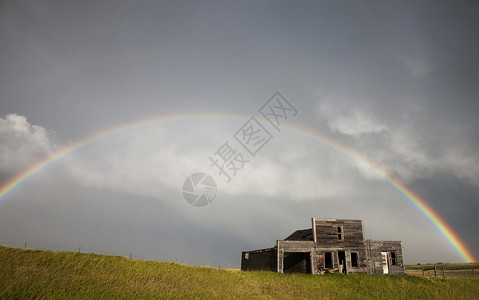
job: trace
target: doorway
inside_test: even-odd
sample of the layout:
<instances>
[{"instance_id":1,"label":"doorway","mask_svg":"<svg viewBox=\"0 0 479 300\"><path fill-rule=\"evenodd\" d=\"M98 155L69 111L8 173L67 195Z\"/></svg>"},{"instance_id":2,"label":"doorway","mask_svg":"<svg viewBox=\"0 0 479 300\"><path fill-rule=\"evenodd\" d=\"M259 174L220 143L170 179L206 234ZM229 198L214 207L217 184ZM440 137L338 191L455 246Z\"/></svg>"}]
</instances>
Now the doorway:
<instances>
[{"instance_id":1,"label":"doorway","mask_svg":"<svg viewBox=\"0 0 479 300\"><path fill-rule=\"evenodd\" d=\"M311 257L310 252L284 252L284 258L283 273L311 273Z\"/></svg>"},{"instance_id":2,"label":"doorway","mask_svg":"<svg viewBox=\"0 0 479 300\"><path fill-rule=\"evenodd\" d=\"M339 268L339 272L342 273L347 273L346 266L346 256L345 251L338 251Z\"/></svg>"},{"instance_id":3,"label":"doorway","mask_svg":"<svg viewBox=\"0 0 479 300\"><path fill-rule=\"evenodd\" d=\"M324 265L325 269L332 269L333 267L333 265L332 252L325 252L324 259Z\"/></svg>"},{"instance_id":4,"label":"doorway","mask_svg":"<svg viewBox=\"0 0 479 300\"><path fill-rule=\"evenodd\" d=\"M389 274L388 261L388 253L386 252L381 252L382 264L383 270L383 274Z\"/></svg>"}]
</instances>

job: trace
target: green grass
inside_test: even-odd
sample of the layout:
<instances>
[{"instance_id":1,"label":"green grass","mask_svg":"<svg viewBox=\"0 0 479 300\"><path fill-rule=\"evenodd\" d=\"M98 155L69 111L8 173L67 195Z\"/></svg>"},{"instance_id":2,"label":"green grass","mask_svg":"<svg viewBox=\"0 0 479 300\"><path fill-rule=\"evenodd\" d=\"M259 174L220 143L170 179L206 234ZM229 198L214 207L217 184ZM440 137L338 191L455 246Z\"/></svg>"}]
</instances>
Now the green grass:
<instances>
[{"instance_id":1,"label":"green grass","mask_svg":"<svg viewBox=\"0 0 479 300\"><path fill-rule=\"evenodd\" d=\"M423 276L435 276L435 273L438 277L442 276L451 277L479 277L479 263L443 263L433 264L411 265L406 265L406 274L410 275ZM433 270L436 265L436 272ZM426 269L423 274L423 269Z\"/></svg>"},{"instance_id":2,"label":"green grass","mask_svg":"<svg viewBox=\"0 0 479 300\"><path fill-rule=\"evenodd\" d=\"M478 270L479 272L479 262L474 262L476 263L445 263L431 264L411 265L406 265L406 269L409 270L421 270L424 268L434 268L435 264L439 269L443 267L447 270L455 270L470 269L474 268Z\"/></svg>"},{"instance_id":3,"label":"green grass","mask_svg":"<svg viewBox=\"0 0 479 300\"><path fill-rule=\"evenodd\" d=\"M430 279L412 276L335 275L278 274L271 272L239 272L203 267L194 267L171 263L152 261L132 260L122 257L75 253L17 249L0 247L0 299L49 298L196 298L208 299L215 298L250 298L273 299L280 298L289 299L296 298L355 299L415 299L419 298L442 299L479 299L479 280L475 278L438 278Z\"/></svg>"}]
</instances>

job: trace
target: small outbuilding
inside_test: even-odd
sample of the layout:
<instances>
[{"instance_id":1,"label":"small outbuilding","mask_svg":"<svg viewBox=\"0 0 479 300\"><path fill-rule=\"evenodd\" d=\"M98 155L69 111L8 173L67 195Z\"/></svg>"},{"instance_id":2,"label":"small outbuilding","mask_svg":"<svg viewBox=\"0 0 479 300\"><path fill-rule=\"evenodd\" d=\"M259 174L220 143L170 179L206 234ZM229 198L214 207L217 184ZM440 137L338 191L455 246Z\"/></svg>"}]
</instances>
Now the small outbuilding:
<instances>
[{"instance_id":1,"label":"small outbuilding","mask_svg":"<svg viewBox=\"0 0 479 300\"><path fill-rule=\"evenodd\" d=\"M245 271L262 270L283 273L303 273L322 274L326 273L363 274L404 274L403 254L401 241L377 241L365 240L363 220L312 218L312 228L297 230L283 240L276 240L276 246L271 248L242 252L241 270Z\"/></svg>"}]
</instances>

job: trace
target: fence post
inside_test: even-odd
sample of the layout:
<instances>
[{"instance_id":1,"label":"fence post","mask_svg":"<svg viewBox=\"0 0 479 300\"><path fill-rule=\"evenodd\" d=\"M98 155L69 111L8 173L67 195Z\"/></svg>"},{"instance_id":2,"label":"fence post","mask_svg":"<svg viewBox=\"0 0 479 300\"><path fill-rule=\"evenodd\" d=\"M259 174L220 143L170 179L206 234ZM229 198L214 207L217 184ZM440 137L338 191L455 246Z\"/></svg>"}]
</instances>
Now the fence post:
<instances>
[{"instance_id":1,"label":"fence post","mask_svg":"<svg viewBox=\"0 0 479 300\"><path fill-rule=\"evenodd\" d=\"M81 246L79 246L78 254L79 253L81 253Z\"/></svg>"},{"instance_id":2,"label":"fence post","mask_svg":"<svg viewBox=\"0 0 479 300\"><path fill-rule=\"evenodd\" d=\"M25 242L24 250L25 249L27 249L27 242Z\"/></svg>"},{"instance_id":3,"label":"fence post","mask_svg":"<svg viewBox=\"0 0 479 300\"><path fill-rule=\"evenodd\" d=\"M434 276L437 277L437 265L434 265Z\"/></svg>"},{"instance_id":4,"label":"fence post","mask_svg":"<svg viewBox=\"0 0 479 300\"><path fill-rule=\"evenodd\" d=\"M422 268L422 276L424 277L425 276L424 272L424 268Z\"/></svg>"},{"instance_id":5,"label":"fence post","mask_svg":"<svg viewBox=\"0 0 479 300\"><path fill-rule=\"evenodd\" d=\"M132 252L130 252L130 261L132 258Z\"/></svg>"},{"instance_id":6,"label":"fence post","mask_svg":"<svg viewBox=\"0 0 479 300\"><path fill-rule=\"evenodd\" d=\"M443 277L446 277L445 272L444 266L442 266L442 269Z\"/></svg>"}]
</instances>

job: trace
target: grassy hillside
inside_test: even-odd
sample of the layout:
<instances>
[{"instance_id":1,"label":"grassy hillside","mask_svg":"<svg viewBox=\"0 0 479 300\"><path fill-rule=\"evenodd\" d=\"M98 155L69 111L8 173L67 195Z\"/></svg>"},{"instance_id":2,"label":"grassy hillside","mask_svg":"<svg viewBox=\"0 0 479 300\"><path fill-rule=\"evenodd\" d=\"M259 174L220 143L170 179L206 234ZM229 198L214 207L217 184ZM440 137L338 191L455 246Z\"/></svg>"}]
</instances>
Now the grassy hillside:
<instances>
[{"instance_id":1,"label":"grassy hillside","mask_svg":"<svg viewBox=\"0 0 479 300\"><path fill-rule=\"evenodd\" d=\"M375 299L379 298L398 299L414 298L479 299L479 278L449 278L425 279L413 276L328 275L320 276L297 274L292 275L267 272L236 272L203 267L190 267L177 264L152 261L130 260L124 257L34 250L26 250L0 247L0 298L158 298L324 298Z\"/></svg>"}]
</instances>

